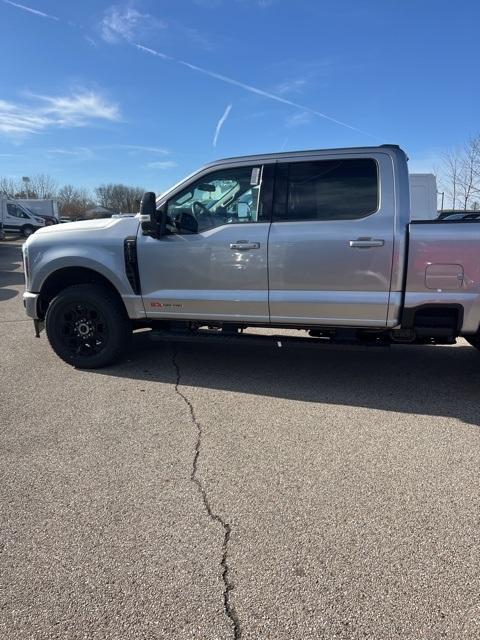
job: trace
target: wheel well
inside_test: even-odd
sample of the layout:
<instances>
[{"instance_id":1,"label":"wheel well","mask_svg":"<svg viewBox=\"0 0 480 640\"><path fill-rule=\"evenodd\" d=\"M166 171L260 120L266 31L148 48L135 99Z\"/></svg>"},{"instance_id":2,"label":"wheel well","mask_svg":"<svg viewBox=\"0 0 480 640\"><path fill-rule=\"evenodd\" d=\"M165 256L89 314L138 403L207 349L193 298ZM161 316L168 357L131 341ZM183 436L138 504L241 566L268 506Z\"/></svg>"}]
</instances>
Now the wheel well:
<instances>
[{"instance_id":1,"label":"wheel well","mask_svg":"<svg viewBox=\"0 0 480 640\"><path fill-rule=\"evenodd\" d=\"M92 269L81 267L66 267L58 270L54 272L46 279L41 288L39 303L39 315L43 318L50 303L60 291L70 286L80 284L98 284L104 286L114 293L124 306L122 298L114 286L106 277Z\"/></svg>"}]
</instances>

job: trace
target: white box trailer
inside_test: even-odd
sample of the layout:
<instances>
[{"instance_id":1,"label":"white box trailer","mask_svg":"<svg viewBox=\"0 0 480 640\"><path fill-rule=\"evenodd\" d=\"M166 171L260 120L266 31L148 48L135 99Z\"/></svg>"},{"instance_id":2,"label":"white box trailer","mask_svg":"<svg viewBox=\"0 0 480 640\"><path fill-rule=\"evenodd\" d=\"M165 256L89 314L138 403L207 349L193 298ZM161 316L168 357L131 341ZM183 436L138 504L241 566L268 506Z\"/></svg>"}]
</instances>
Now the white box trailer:
<instances>
[{"instance_id":1,"label":"white box trailer","mask_svg":"<svg viewBox=\"0 0 480 640\"><path fill-rule=\"evenodd\" d=\"M28 199L15 199L16 202L28 209L35 215L45 218L52 218L58 222L59 218L57 201L54 199L44 199L30 198Z\"/></svg>"},{"instance_id":2,"label":"white box trailer","mask_svg":"<svg viewBox=\"0 0 480 640\"><path fill-rule=\"evenodd\" d=\"M410 174L410 184L411 220L433 220L438 218L437 193L436 175L432 174L424 174Z\"/></svg>"}]
</instances>

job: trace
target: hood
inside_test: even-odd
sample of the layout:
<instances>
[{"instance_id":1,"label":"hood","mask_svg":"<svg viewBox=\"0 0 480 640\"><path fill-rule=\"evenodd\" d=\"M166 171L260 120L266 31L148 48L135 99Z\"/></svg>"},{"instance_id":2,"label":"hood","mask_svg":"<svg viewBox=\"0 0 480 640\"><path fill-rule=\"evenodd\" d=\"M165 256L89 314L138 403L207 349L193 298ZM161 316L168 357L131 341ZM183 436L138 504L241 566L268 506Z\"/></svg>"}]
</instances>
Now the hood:
<instances>
[{"instance_id":1,"label":"hood","mask_svg":"<svg viewBox=\"0 0 480 640\"><path fill-rule=\"evenodd\" d=\"M126 218L113 218L90 220L68 223L64 223L48 226L44 226L31 235L26 242L27 246L43 245L53 243L65 244L71 242L76 244L84 241L88 243L97 242L101 243L116 239L120 239L130 236L136 236L139 224L139 216Z\"/></svg>"},{"instance_id":2,"label":"hood","mask_svg":"<svg viewBox=\"0 0 480 640\"><path fill-rule=\"evenodd\" d=\"M138 218L104 218L100 219L88 220L66 223L62 223L55 225L47 226L37 231L37 235L42 235L56 233L61 233L74 231L78 232L87 231L98 231L120 225L128 220L130 223L134 220L136 228L138 225Z\"/></svg>"}]
</instances>

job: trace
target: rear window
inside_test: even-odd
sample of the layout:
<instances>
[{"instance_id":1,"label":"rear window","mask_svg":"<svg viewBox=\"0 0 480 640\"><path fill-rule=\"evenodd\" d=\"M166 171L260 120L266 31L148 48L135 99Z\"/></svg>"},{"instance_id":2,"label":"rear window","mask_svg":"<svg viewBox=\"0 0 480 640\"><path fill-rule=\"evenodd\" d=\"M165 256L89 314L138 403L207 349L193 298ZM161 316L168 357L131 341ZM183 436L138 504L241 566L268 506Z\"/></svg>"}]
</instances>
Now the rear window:
<instances>
[{"instance_id":1,"label":"rear window","mask_svg":"<svg viewBox=\"0 0 480 640\"><path fill-rule=\"evenodd\" d=\"M291 163L281 171L287 179L287 194L286 201L275 208L275 217L276 221L335 220L347 220L365 217L375 212L378 207L378 172L376 162L372 159L341 159Z\"/></svg>"}]
</instances>

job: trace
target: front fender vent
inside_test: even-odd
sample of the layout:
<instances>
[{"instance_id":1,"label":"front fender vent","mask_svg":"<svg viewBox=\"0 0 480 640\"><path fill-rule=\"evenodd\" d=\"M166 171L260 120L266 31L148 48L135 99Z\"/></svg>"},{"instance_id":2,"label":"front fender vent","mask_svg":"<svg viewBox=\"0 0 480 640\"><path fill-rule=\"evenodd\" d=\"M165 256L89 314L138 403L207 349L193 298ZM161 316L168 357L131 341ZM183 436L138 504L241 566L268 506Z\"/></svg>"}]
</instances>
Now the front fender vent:
<instances>
[{"instance_id":1,"label":"front fender vent","mask_svg":"<svg viewBox=\"0 0 480 640\"><path fill-rule=\"evenodd\" d=\"M127 237L124 242L124 250L125 272L133 291L137 295L141 295L141 289L137 256L136 237Z\"/></svg>"}]
</instances>

